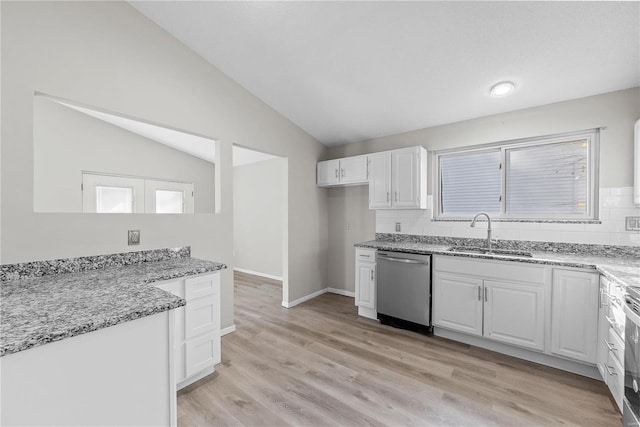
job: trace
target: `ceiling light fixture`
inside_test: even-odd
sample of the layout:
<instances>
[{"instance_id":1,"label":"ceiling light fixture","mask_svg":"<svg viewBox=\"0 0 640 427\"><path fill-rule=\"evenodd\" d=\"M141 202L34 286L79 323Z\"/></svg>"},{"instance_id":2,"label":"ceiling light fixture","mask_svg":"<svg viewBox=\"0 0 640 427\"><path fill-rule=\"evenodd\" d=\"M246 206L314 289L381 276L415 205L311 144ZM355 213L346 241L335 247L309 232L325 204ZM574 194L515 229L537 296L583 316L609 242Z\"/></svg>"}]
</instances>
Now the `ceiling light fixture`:
<instances>
[{"instance_id":1,"label":"ceiling light fixture","mask_svg":"<svg viewBox=\"0 0 640 427\"><path fill-rule=\"evenodd\" d=\"M490 92L492 96L497 97L502 97L507 95L511 93L515 87L514 83L508 81L504 81L496 84L491 88Z\"/></svg>"}]
</instances>

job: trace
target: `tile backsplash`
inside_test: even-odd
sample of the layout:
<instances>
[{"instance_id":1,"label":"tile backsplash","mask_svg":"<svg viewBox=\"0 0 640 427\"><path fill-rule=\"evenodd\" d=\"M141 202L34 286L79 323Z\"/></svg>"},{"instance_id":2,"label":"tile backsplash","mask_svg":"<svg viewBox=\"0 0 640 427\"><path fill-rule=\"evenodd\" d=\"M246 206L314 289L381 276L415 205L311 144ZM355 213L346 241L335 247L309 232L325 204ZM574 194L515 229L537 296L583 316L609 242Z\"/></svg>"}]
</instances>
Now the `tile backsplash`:
<instances>
[{"instance_id":1,"label":"tile backsplash","mask_svg":"<svg viewBox=\"0 0 640 427\"><path fill-rule=\"evenodd\" d=\"M615 245L640 246L640 231L625 231L625 216L640 216L640 208L633 205L633 187L614 187L612 188L601 188L599 194L599 219L602 223L546 223L524 222L492 222L493 234L494 239L522 240ZM432 221L432 196L428 196L428 210L376 210L376 233L396 233L396 222L401 224L401 234L437 236L484 238L486 234L486 222L481 222L474 228L470 228L470 221Z\"/></svg>"}]
</instances>

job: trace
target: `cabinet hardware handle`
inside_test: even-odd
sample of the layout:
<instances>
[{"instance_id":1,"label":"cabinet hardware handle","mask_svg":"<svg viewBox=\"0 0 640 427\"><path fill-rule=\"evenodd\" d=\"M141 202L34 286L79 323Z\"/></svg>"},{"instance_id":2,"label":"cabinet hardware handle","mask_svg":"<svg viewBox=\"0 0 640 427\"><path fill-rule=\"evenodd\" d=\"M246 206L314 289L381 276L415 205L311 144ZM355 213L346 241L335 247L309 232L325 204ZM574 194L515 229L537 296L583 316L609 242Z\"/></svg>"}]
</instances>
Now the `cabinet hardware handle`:
<instances>
[{"instance_id":1,"label":"cabinet hardware handle","mask_svg":"<svg viewBox=\"0 0 640 427\"><path fill-rule=\"evenodd\" d=\"M617 372L613 371L613 368L607 365L605 365L605 367L607 370L609 375L613 376L617 376L618 375Z\"/></svg>"},{"instance_id":2,"label":"cabinet hardware handle","mask_svg":"<svg viewBox=\"0 0 640 427\"><path fill-rule=\"evenodd\" d=\"M482 299L482 287L480 286L478 286L478 301L481 301Z\"/></svg>"},{"instance_id":3,"label":"cabinet hardware handle","mask_svg":"<svg viewBox=\"0 0 640 427\"><path fill-rule=\"evenodd\" d=\"M615 328L619 327L619 325L615 320L608 316L605 316L606 319L610 324L612 326Z\"/></svg>"},{"instance_id":4,"label":"cabinet hardware handle","mask_svg":"<svg viewBox=\"0 0 640 427\"><path fill-rule=\"evenodd\" d=\"M371 271L371 281L375 280L374 279L374 273L372 269Z\"/></svg>"},{"instance_id":5,"label":"cabinet hardware handle","mask_svg":"<svg viewBox=\"0 0 640 427\"><path fill-rule=\"evenodd\" d=\"M485 286L484 291L484 298L485 302L488 302L488 290Z\"/></svg>"},{"instance_id":6,"label":"cabinet hardware handle","mask_svg":"<svg viewBox=\"0 0 640 427\"><path fill-rule=\"evenodd\" d=\"M341 169L341 177L344 177L344 169Z\"/></svg>"},{"instance_id":7,"label":"cabinet hardware handle","mask_svg":"<svg viewBox=\"0 0 640 427\"><path fill-rule=\"evenodd\" d=\"M609 351L616 351L616 353L618 349L616 348L614 344L610 343L605 341L606 346L608 347Z\"/></svg>"}]
</instances>

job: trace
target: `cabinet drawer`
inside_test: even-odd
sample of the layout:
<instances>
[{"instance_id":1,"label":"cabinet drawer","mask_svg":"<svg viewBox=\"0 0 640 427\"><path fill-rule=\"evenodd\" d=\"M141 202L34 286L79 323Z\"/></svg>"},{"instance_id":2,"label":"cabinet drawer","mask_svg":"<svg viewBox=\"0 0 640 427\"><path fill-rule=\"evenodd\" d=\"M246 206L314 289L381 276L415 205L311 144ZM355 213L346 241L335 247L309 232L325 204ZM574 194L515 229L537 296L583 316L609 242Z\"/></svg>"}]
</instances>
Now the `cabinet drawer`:
<instances>
[{"instance_id":1,"label":"cabinet drawer","mask_svg":"<svg viewBox=\"0 0 640 427\"><path fill-rule=\"evenodd\" d=\"M625 287L622 285L616 283L610 282L609 287L610 302L617 304L621 308L624 304Z\"/></svg>"},{"instance_id":2,"label":"cabinet drawer","mask_svg":"<svg viewBox=\"0 0 640 427\"><path fill-rule=\"evenodd\" d=\"M545 270L544 266L534 265L526 263L514 262L495 261L484 259L477 259L453 256L436 256L434 259L434 270L439 271L480 276L484 279L498 279L504 281L510 281L534 283L545 283Z\"/></svg>"},{"instance_id":3,"label":"cabinet drawer","mask_svg":"<svg viewBox=\"0 0 640 427\"><path fill-rule=\"evenodd\" d=\"M218 300L218 296L216 295L209 298L189 302L186 307L185 314L185 337L187 340L203 333L214 331L219 331L220 327L220 313Z\"/></svg>"},{"instance_id":4,"label":"cabinet drawer","mask_svg":"<svg viewBox=\"0 0 640 427\"><path fill-rule=\"evenodd\" d=\"M356 262L361 261L375 263L376 261L376 249L362 248L357 248L356 251Z\"/></svg>"},{"instance_id":5,"label":"cabinet drawer","mask_svg":"<svg viewBox=\"0 0 640 427\"><path fill-rule=\"evenodd\" d=\"M219 332L214 332L186 342L186 376L189 377L199 372L220 362L221 358L220 349L220 337Z\"/></svg>"},{"instance_id":6,"label":"cabinet drawer","mask_svg":"<svg viewBox=\"0 0 640 427\"><path fill-rule=\"evenodd\" d=\"M611 300L608 309L607 320L612 328L621 339L624 337L625 325L626 321L626 317L622 308Z\"/></svg>"},{"instance_id":7,"label":"cabinet drawer","mask_svg":"<svg viewBox=\"0 0 640 427\"><path fill-rule=\"evenodd\" d=\"M624 342L622 339L614 329L614 328L610 326L606 343L609 353L613 355L618 361L620 365L624 365L624 359L625 347Z\"/></svg>"},{"instance_id":8,"label":"cabinet drawer","mask_svg":"<svg viewBox=\"0 0 640 427\"><path fill-rule=\"evenodd\" d=\"M220 277L218 273L185 279L185 299L188 301L198 298L216 294L218 293Z\"/></svg>"},{"instance_id":9,"label":"cabinet drawer","mask_svg":"<svg viewBox=\"0 0 640 427\"><path fill-rule=\"evenodd\" d=\"M608 376L607 380L607 384L611 392L613 397L619 408L622 412L622 405L624 394L624 370L615 357L610 353L606 368Z\"/></svg>"}]
</instances>

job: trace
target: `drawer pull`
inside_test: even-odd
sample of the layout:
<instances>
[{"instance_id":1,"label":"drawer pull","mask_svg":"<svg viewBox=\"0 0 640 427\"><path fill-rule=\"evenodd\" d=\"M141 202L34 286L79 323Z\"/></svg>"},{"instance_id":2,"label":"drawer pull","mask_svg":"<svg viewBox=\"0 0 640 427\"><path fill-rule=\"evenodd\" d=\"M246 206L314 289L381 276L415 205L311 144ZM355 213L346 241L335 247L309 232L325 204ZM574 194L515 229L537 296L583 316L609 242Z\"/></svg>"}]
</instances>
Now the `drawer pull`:
<instances>
[{"instance_id":1,"label":"drawer pull","mask_svg":"<svg viewBox=\"0 0 640 427\"><path fill-rule=\"evenodd\" d=\"M605 341L606 346L608 347L609 351L615 351L617 352L618 350L613 343L610 343Z\"/></svg>"},{"instance_id":2,"label":"drawer pull","mask_svg":"<svg viewBox=\"0 0 640 427\"><path fill-rule=\"evenodd\" d=\"M615 320L608 316L605 316L606 319L610 324L612 326L615 328L618 328L620 325Z\"/></svg>"},{"instance_id":3,"label":"drawer pull","mask_svg":"<svg viewBox=\"0 0 640 427\"><path fill-rule=\"evenodd\" d=\"M482 287L480 286L478 286L478 301L481 301L482 299Z\"/></svg>"},{"instance_id":4,"label":"drawer pull","mask_svg":"<svg viewBox=\"0 0 640 427\"><path fill-rule=\"evenodd\" d=\"M609 375L613 376L617 376L618 375L617 372L614 371L613 368L607 365L605 365L605 367L607 370Z\"/></svg>"}]
</instances>

